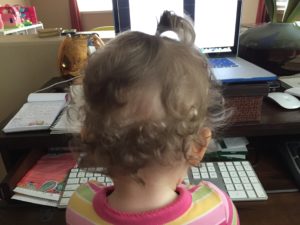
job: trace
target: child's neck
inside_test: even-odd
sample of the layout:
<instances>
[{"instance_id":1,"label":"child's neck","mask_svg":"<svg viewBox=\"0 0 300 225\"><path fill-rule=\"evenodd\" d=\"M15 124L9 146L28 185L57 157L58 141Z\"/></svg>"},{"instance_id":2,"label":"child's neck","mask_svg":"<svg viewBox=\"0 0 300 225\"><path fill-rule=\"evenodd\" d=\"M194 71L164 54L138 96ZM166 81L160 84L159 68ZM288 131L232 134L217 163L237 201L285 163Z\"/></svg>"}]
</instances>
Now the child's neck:
<instances>
[{"instance_id":1,"label":"child's neck","mask_svg":"<svg viewBox=\"0 0 300 225\"><path fill-rule=\"evenodd\" d=\"M108 202L111 207L116 210L126 212L143 212L160 208L166 206L174 201L179 195L175 192L178 181L178 173L176 176L176 171L168 170L165 174L163 170L156 170L152 168L150 172L144 171L138 175L144 179L145 185L143 185L137 182L130 177L121 177L114 180L114 184L115 188L114 192L108 196Z\"/></svg>"},{"instance_id":2,"label":"child's neck","mask_svg":"<svg viewBox=\"0 0 300 225\"><path fill-rule=\"evenodd\" d=\"M124 183L115 183L115 187L114 191L108 198L108 202L111 207L116 210L126 212L143 212L160 208L165 206L171 203L176 199L178 195L175 191L175 189L168 186L154 185L148 186L144 186L134 181Z\"/></svg>"}]
</instances>

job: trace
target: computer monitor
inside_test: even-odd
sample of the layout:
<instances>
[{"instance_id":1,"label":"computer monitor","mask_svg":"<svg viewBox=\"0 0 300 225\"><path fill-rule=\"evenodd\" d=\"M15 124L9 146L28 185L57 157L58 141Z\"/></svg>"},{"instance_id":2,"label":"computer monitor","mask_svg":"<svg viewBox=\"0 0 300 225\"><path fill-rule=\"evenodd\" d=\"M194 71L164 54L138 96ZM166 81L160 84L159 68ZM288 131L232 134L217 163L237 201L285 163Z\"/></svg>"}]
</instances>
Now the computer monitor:
<instances>
[{"instance_id":1,"label":"computer monitor","mask_svg":"<svg viewBox=\"0 0 300 225\"><path fill-rule=\"evenodd\" d=\"M154 35L155 33L157 24L164 10L172 11L178 15L183 16L184 14L184 4L183 0L163 0L156 2L149 0L113 0L114 23L116 34L127 30L136 31L140 31L149 34Z\"/></svg>"},{"instance_id":2,"label":"computer monitor","mask_svg":"<svg viewBox=\"0 0 300 225\"><path fill-rule=\"evenodd\" d=\"M225 53L229 53L236 56L238 50L239 32L241 12L242 0L184 0L185 9L185 13L191 16L194 22L194 26L196 33L196 38L195 42L196 46L200 48L203 53L219 54Z\"/></svg>"},{"instance_id":3,"label":"computer monitor","mask_svg":"<svg viewBox=\"0 0 300 225\"><path fill-rule=\"evenodd\" d=\"M241 11L241 0L160 0L158 4L149 0L113 0L113 5L115 29L116 33L119 33L128 30L139 31L151 34L155 34L156 26L160 16L164 10L170 10L181 16L186 15L190 16L194 22L196 36L195 45L201 48L203 53L224 53L237 54L237 51Z\"/></svg>"}]
</instances>

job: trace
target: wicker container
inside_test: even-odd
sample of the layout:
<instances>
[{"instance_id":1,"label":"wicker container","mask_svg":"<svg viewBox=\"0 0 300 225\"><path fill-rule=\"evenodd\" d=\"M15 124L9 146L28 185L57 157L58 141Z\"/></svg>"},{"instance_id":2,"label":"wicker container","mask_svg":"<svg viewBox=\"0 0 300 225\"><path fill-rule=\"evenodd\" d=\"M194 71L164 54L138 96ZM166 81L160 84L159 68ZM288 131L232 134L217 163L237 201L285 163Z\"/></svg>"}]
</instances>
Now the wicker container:
<instances>
[{"instance_id":1,"label":"wicker container","mask_svg":"<svg viewBox=\"0 0 300 225\"><path fill-rule=\"evenodd\" d=\"M269 87L267 83L260 83L256 84L238 84L224 85L223 94L224 95L227 107L233 108L233 115L231 119L231 123L248 122L259 122L261 118L261 111L262 107L263 97L267 95L269 91Z\"/></svg>"},{"instance_id":2,"label":"wicker container","mask_svg":"<svg viewBox=\"0 0 300 225\"><path fill-rule=\"evenodd\" d=\"M240 97L239 96L235 97L228 97L224 99L226 99L226 103L228 107L233 108L234 111L231 120L231 122L235 123L240 122L249 122L260 121L261 117L261 110L263 98L263 96L244 96Z\"/></svg>"}]
</instances>

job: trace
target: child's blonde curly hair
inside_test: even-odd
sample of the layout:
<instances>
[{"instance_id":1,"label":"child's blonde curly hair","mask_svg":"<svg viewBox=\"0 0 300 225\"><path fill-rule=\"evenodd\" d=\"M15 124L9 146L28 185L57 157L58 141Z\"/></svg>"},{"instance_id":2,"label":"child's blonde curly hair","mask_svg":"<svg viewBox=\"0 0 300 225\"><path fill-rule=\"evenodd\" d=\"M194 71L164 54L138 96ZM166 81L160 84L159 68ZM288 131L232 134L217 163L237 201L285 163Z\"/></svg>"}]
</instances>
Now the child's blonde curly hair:
<instances>
[{"instance_id":1,"label":"child's blonde curly hair","mask_svg":"<svg viewBox=\"0 0 300 225\"><path fill-rule=\"evenodd\" d=\"M83 82L85 104L83 108L85 117L83 123L82 133L83 151L87 153L85 159L94 161L96 166L103 167L105 172L113 178L116 171L125 175L136 176L138 171L149 164L154 162L164 165L176 165L176 161L184 159L189 160L188 149L192 146L200 147L203 143L199 135L203 127L209 128L213 131L223 123L225 114L223 99L217 87L210 74L206 59L193 44L195 35L191 24L185 19L177 16L169 12L165 12L162 17L155 36L139 32L126 32L117 36L103 48L98 50L90 59L88 64ZM172 30L178 34L180 41L160 37L160 33L165 30Z\"/></svg>"}]
</instances>

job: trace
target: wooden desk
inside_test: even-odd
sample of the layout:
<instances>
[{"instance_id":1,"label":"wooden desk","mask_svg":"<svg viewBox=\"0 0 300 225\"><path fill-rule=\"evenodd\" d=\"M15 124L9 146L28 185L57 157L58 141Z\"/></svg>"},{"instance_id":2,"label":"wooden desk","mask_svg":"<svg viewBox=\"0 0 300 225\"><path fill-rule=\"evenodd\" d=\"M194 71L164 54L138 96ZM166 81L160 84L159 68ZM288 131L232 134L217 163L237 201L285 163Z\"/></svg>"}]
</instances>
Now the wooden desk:
<instances>
[{"instance_id":1,"label":"wooden desk","mask_svg":"<svg viewBox=\"0 0 300 225\"><path fill-rule=\"evenodd\" d=\"M244 202L234 202L239 212L240 220L242 225L276 225L297 224L299 223L300 201L300 192L294 192L292 193L286 193L268 194L269 199L266 201ZM65 210L26 203L18 201L11 200L7 202L0 202L0 224L11 225L19 224L21 219L23 224L29 224L33 225L38 224L45 224L50 225L65 224ZM264 144L259 144L250 149L250 154L254 157L249 161L252 161L255 170L259 178L266 190L275 190L279 188L295 188L295 185L281 163L280 159L272 148L265 148ZM259 159L257 162L255 155L259 153Z\"/></svg>"},{"instance_id":2,"label":"wooden desk","mask_svg":"<svg viewBox=\"0 0 300 225\"><path fill-rule=\"evenodd\" d=\"M228 128L225 132L226 136L241 136L254 137L254 144L257 140L258 145L253 147L259 155L259 161L254 160L250 160L254 167L257 173L259 178L266 190L287 189L293 189L296 187L289 174L284 168L282 163L273 150L274 150L270 144L273 142L273 135L300 135L300 117L299 110L290 111L284 110L269 102L264 102L262 110L262 120L258 123L250 123L236 124ZM255 202L240 202L236 203L240 216L241 224L245 225L249 224L253 225L276 224L276 225L299 224L298 214L300 211L300 195L298 191L293 193L286 193L268 194L269 198L267 201ZM5 181L8 182L8 188L12 188L17 181L25 172L25 166L34 163L34 159L41 153L40 149L44 149L55 146L66 146L69 140L68 136L59 134L51 135L47 131L43 132L27 132L15 134L5 134L0 131L0 150L4 157L9 155L8 153L16 150L29 152L21 159L23 167L19 167L7 164L10 170L8 175ZM0 224L18 224L21 217L24 224L64 224L65 219L64 210L28 204L12 200L6 202L0 202ZM9 193L9 190L5 189Z\"/></svg>"}]
</instances>

